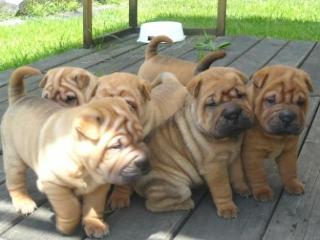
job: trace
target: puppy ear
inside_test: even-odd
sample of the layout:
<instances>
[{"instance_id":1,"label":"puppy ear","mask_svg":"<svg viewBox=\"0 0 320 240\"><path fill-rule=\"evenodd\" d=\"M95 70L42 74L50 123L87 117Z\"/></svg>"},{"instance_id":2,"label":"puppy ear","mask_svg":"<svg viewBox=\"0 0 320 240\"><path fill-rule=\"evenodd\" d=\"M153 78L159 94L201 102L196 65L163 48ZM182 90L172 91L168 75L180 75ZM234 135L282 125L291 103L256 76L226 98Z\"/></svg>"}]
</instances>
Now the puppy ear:
<instances>
[{"instance_id":1,"label":"puppy ear","mask_svg":"<svg viewBox=\"0 0 320 240\"><path fill-rule=\"evenodd\" d=\"M98 140L100 136L100 132L99 129L101 124L103 120L103 117L98 114L93 114L91 115L87 114L89 115L85 115L78 117L75 121L75 128L79 135L86 138L94 141Z\"/></svg>"},{"instance_id":2,"label":"puppy ear","mask_svg":"<svg viewBox=\"0 0 320 240\"><path fill-rule=\"evenodd\" d=\"M307 85L309 91L312 92L313 92L313 86L311 78L308 76L305 78L305 81Z\"/></svg>"},{"instance_id":3,"label":"puppy ear","mask_svg":"<svg viewBox=\"0 0 320 240\"><path fill-rule=\"evenodd\" d=\"M227 54L224 51L220 50L212 52L207 55L202 59L201 59L197 65L195 70L194 71L194 76L208 69L210 66L214 61L224 57Z\"/></svg>"},{"instance_id":4,"label":"puppy ear","mask_svg":"<svg viewBox=\"0 0 320 240\"><path fill-rule=\"evenodd\" d=\"M144 80L140 80L140 83L139 90L144 99L147 101L151 100L151 87L149 83Z\"/></svg>"},{"instance_id":5,"label":"puppy ear","mask_svg":"<svg viewBox=\"0 0 320 240\"><path fill-rule=\"evenodd\" d=\"M74 78L75 82L76 82L80 90L81 89L82 89L88 86L90 81L90 76L86 75L88 74L81 73L79 74L77 74Z\"/></svg>"},{"instance_id":6,"label":"puppy ear","mask_svg":"<svg viewBox=\"0 0 320 240\"><path fill-rule=\"evenodd\" d=\"M238 75L236 76L239 76L242 82L246 84L248 82L248 78L245 74L240 71L236 69L232 70Z\"/></svg>"},{"instance_id":7,"label":"puppy ear","mask_svg":"<svg viewBox=\"0 0 320 240\"><path fill-rule=\"evenodd\" d=\"M253 76L251 78L253 83L256 88L262 88L269 75L267 70L266 69L262 69L253 74Z\"/></svg>"},{"instance_id":8,"label":"puppy ear","mask_svg":"<svg viewBox=\"0 0 320 240\"><path fill-rule=\"evenodd\" d=\"M40 80L39 85L40 88L44 88L47 82L48 78L48 76L46 75Z\"/></svg>"},{"instance_id":9,"label":"puppy ear","mask_svg":"<svg viewBox=\"0 0 320 240\"><path fill-rule=\"evenodd\" d=\"M305 72L301 70L300 71L302 72L303 78L306 84L309 91L312 92L313 92L313 84L311 79L309 75L310 74L308 74Z\"/></svg>"},{"instance_id":10,"label":"puppy ear","mask_svg":"<svg viewBox=\"0 0 320 240\"><path fill-rule=\"evenodd\" d=\"M191 94L195 97L198 97L201 87L202 83L202 79L200 77L196 77L191 80L191 81L187 86L187 88L190 93Z\"/></svg>"}]
</instances>

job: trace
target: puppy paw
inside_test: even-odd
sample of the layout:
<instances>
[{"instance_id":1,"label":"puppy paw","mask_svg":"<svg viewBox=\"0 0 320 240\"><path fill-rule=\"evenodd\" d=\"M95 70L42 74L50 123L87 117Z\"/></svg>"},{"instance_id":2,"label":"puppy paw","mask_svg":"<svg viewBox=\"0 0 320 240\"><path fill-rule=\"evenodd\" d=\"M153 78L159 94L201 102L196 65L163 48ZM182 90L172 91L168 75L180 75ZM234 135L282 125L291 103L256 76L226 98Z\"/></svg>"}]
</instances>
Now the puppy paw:
<instances>
[{"instance_id":1,"label":"puppy paw","mask_svg":"<svg viewBox=\"0 0 320 240\"><path fill-rule=\"evenodd\" d=\"M221 204L218 206L217 207L217 213L219 217L226 218L228 219L237 217L237 215L239 211L236 205L232 202L225 204Z\"/></svg>"},{"instance_id":2,"label":"puppy paw","mask_svg":"<svg viewBox=\"0 0 320 240\"><path fill-rule=\"evenodd\" d=\"M304 193L304 184L298 180L294 180L290 182L285 184L284 189L285 187L286 192L290 193L288 194L293 194L300 195Z\"/></svg>"},{"instance_id":3,"label":"puppy paw","mask_svg":"<svg viewBox=\"0 0 320 240\"><path fill-rule=\"evenodd\" d=\"M130 195L116 194L112 194L111 196L110 203L109 205L112 210L124 208L129 207L130 203Z\"/></svg>"},{"instance_id":4,"label":"puppy paw","mask_svg":"<svg viewBox=\"0 0 320 240\"><path fill-rule=\"evenodd\" d=\"M109 225L100 219L94 218L88 218L83 220L84 228L85 232L88 237L101 238L107 235L109 235Z\"/></svg>"},{"instance_id":5,"label":"puppy paw","mask_svg":"<svg viewBox=\"0 0 320 240\"><path fill-rule=\"evenodd\" d=\"M273 193L272 189L268 186L266 186L258 189L254 189L253 191L253 195L255 200L264 202L267 201L271 201L273 198Z\"/></svg>"},{"instance_id":6,"label":"puppy paw","mask_svg":"<svg viewBox=\"0 0 320 240\"><path fill-rule=\"evenodd\" d=\"M17 199L13 199L13 204L17 213L24 215L28 215L32 213L37 209L37 205L36 204L32 199L28 198L21 198Z\"/></svg>"},{"instance_id":7,"label":"puppy paw","mask_svg":"<svg viewBox=\"0 0 320 240\"><path fill-rule=\"evenodd\" d=\"M243 182L242 183L236 184L233 185L233 188L236 193L243 197L249 197L251 195L251 191L247 184Z\"/></svg>"}]
</instances>

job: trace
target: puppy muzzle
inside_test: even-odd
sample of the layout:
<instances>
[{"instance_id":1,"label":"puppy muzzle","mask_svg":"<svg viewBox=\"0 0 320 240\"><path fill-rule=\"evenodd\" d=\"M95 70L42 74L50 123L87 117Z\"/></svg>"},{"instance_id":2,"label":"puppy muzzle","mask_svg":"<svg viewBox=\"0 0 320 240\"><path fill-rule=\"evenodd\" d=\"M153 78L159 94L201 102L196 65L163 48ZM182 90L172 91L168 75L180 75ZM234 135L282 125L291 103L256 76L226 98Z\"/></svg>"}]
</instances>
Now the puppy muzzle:
<instances>
[{"instance_id":1,"label":"puppy muzzle","mask_svg":"<svg viewBox=\"0 0 320 240\"><path fill-rule=\"evenodd\" d=\"M125 182L129 182L133 181L137 178L148 173L150 170L151 169L149 161L147 159L147 155L143 153L136 156L131 162L131 163L121 170L120 174L124 181Z\"/></svg>"},{"instance_id":2,"label":"puppy muzzle","mask_svg":"<svg viewBox=\"0 0 320 240\"><path fill-rule=\"evenodd\" d=\"M267 125L266 130L268 133L280 135L299 135L301 132L303 128L303 124L301 124L296 113L292 111L288 110L282 110L270 118Z\"/></svg>"},{"instance_id":3,"label":"puppy muzzle","mask_svg":"<svg viewBox=\"0 0 320 240\"><path fill-rule=\"evenodd\" d=\"M253 121L252 119L247 112L238 105L236 104L229 104L223 111L216 124L213 135L217 138L234 137L236 137L244 131L252 127Z\"/></svg>"}]
</instances>

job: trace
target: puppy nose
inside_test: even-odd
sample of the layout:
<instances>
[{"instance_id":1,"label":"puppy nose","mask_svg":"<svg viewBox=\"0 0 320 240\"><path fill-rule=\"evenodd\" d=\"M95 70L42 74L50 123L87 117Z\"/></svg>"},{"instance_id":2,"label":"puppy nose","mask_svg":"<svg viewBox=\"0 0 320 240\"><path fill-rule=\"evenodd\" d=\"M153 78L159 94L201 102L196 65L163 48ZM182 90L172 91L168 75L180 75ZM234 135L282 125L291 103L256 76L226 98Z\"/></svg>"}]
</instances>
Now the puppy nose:
<instances>
[{"instance_id":1,"label":"puppy nose","mask_svg":"<svg viewBox=\"0 0 320 240\"><path fill-rule=\"evenodd\" d=\"M136 167L143 173L141 174L145 174L149 172L150 170L150 164L147 160L146 157L142 157L138 159L135 162Z\"/></svg>"},{"instance_id":2,"label":"puppy nose","mask_svg":"<svg viewBox=\"0 0 320 240\"><path fill-rule=\"evenodd\" d=\"M288 110L283 110L285 111L281 111L279 115L279 118L284 122L288 124L292 122L292 121L296 119L297 115L293 112Z\"/></svg>"},{"instance_id":3,"label":"puppy nose","mask_svg":"<svg viewBox=\"0 0 320 240\"><path fill-rule=\"evenodd\" d=\"M235 104L228 106L223 112L222 114L224 118L228 119L229 120L233 120L238 119L239 115L241 114L242 110L238 105L233 105Z\"/></svg>"}]
</instances>

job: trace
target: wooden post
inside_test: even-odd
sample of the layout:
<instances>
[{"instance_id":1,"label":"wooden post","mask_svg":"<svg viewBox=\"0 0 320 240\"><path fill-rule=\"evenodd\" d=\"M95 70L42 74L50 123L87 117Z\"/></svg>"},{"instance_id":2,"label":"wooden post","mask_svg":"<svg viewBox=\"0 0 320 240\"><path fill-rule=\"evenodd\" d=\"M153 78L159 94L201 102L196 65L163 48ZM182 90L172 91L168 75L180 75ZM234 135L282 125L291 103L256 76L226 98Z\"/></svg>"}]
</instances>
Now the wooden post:
<instances>
[{"instance_id":1,"label":"wooden post","mask_svg":"<svg viewBox=\"0 0 320 240\"><path fill-rule=\"evenodd\" d=\"M227 0L218 0L217 20L217 22L216 35L221 36L221 35L225 35L225 30L226 14L226 10Z\"/></svg>"},{"instance_id":2,"label":"wooden post","mask_svg":"<svg viewBox=\"0 0 320 240\"><path fill-rule=\"evenodd\" d=\"M137 14L137 1L139 0L129 0L129 26L133 29L135 30L136 29L138 25Z\"/></svg>"},{"instance_id":3,"label":"wooden post","mask_svg":"<svg viewBox=\"0 0 320 240\"><path fill-rule=\"evenodd\" d=\"M92 0L83 0L83 42L84 48L88 48L93 45L92 28Z\"/></svg>"}]
</instances>

